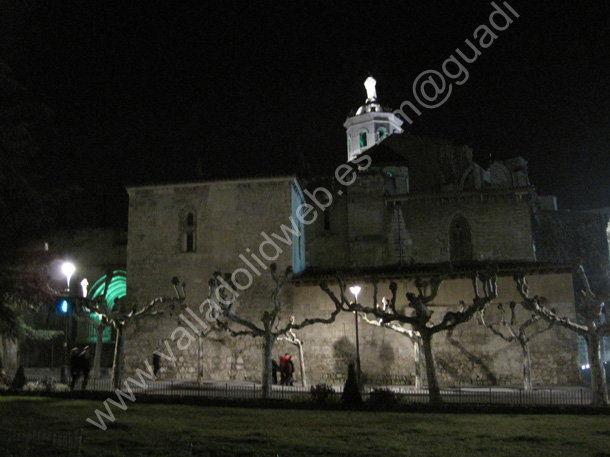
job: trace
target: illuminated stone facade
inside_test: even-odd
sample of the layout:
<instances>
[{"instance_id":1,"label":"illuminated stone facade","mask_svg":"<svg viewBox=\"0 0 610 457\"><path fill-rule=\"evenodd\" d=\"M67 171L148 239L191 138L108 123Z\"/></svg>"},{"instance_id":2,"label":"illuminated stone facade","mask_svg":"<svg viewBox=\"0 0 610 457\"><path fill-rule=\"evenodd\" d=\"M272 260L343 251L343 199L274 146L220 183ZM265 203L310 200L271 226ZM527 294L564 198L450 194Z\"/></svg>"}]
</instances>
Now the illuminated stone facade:
<instances>
[{"instance_id":1,"label":"illuminated stone facade","mask_svg":"<svg viewBox=\"0 0 610 457\"><path fill-rule=\"evenodd\" d=\"M157 346L165 347L166 340L177 356L174 362L164 361L164 377L193 378L197 371L199 344L195 336L185 338L179 327L189 330L180 316L188 306L203 319L198 307L207 296L207 282L214 272L233 273L239 290L237 314L258 321L263 310L271 306L272 281L261 265L276 261L282 269L291 265L297 273L295 281L284 289L283 299L287 306L283 320L294 314L298 319L329 316L333 305L317 285L321 278L332 279L337 271L349 281L362 284L361 302L371 301L371 279L377 276L387 294L388 277L400 283L399 298L406 305L405 292L419 272L430 274L452 266L454 273L443 285L434 310L440 318L445 310L456 309L461 301L470 302L474 296L468 271L492 261L502 265L498 303L518 300L511 275L522 267L531 272L531 292L547 296L551 304L563 314L574 316L570 268L537 264L532 218L535 195L528 182L524 160L497 163L494 174L473 164L471 150L441 141L395 135L369 151L372 165L359 172L351 185L341 185L335 177L302 180L292 177L136 187L128 189L130 198L128 249L128 296L141 302L172 293L171 278L177 276L187 284L187 301L181 306L163 305L164 314L138 320L130 329L127 359L128 372L142 366ZM521 377L521 349L517 344L509 345L473 320L449 334L439 334L435 341L442 383L518 383ZM334 324L310 327L298 332L304 344L309 383L342 381L348 361L354 357L354 315L340 315ZM413 344L404 336L360 323L360 338L363 372L371 383L411 383L414 377ZM204 339L202 359L205 379L261 381L261 341L248 337L234 338L215 330ZM534 383L578 383L576 336L555 328L532 342ZM307 200L315 209L299 223L297 208ZM274 353L296 352L295 347L278 341ZM410 173L413 165L427 166L425 171Z\"/></svg>"},{"instance_id":2,"label":"illuminated stone facade","mask_svg":"<svg viewBox=\"0 0 610 457\"><path fill-rule=\"evenodd\" d=\"M172 293L171 280L175 275L187 285L187 300L181 305L162 305L163 314L138 320L128 332L127 372L143 366L156 347L172 346L176 360L163 362L163 377L194 378L201 350L197 336L184 336L189 327L181 317L187 306L203 320L200 305L207 295L207 281L217 271L232 274L239 293L236 314L257 321L269 306L273 283L266 268L273 260L281 270L291 265L297 275L284 289L282 299L287 306L281 320L329 316L333 304L317 285L322 278L332 282L337 274L364 287L359 300L372 306L372 280L380 280L380 294L386 294L390 278L399 284L399 305L406 306L405 293L417 276L450 272L435 302L435 318L473 299L470 272L493 262L500 265L498 304L519 300L511 275L519 271L527 271L532 294L544 295L562 315L574 316L574 294L569 266L536 251L540 202L529 182L526 160L519 158L492 162L487 170L474 162L471 148L447 141L402 134L397 130L358 156L347 156L351 163L338 168L335 176L259 178L135 187L127 189L130 197L127 260L129 297L143 303ZM497 337L473 320L451 332L434 337L442 384L472 384L519 383L522 375L521 348ZM343 381L347 363L355 357L354 315L344 313L331 325L310 326L297 333L304 343L308 381L312 383ZM413 344L405 337L389 330L360 323L362 370L369 383L412 383L414 376ZM248 337L232 338L226 332L212 331L203 339L203 378L217 380L230 379L256 382L261 380L262 342ZM579 382L577 337L555 327L532 342L533 378L537 384L570 384ZM297 353L295 346L277 341L274 352L278 356L285 352ZM360 113L349 118L345 126L349 133ZM376 92L367 88L367 103L375 103ZM308 214L298 211L307 201L313 209ZM492 304L490 319L498 312Z\"/></svg>"}]
</instances>

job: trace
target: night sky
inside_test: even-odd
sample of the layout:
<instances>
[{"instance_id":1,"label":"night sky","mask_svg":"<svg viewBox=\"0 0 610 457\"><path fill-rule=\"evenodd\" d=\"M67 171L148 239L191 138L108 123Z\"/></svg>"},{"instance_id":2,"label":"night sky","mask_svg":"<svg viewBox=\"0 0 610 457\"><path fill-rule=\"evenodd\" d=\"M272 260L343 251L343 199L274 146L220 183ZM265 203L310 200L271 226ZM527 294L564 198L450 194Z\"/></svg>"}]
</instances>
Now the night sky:
<instances>
[{"instance_id":1,"label":"night sky","mask_svg":"<svg viewBox=\"0 0 610 457\"><path fill-rule=\"evenodd\" d=\"M379 101L395 110L405 100L414 101L412 83L423 70L441 70L441 64L459 48L469 55L465 42L480 24L488 25L492 2L431 1L427 2L309 2L314 7L292 2L143 2L4 0L0 5L0 57L13 68L13 76L29 90L33 97L52 111L52 130L39 140L58 183L70 182L86 189L91 208L101 204L114 210L103 214L120 222L126 218L124 185L195 179L198 167L205 177L282 173L295 169L303 155L316 172L331 171L347 157L343 121L365 101L364 79L371 73L376 79ZM465 64L470 77L463 85L453 85L452 95L440 108L424 110L408 129L414 134L449 139L472 146L477 162L486 167L490 159L522 155L530 164L530 178L541 194L557 194L561 208L573 209L610 206L610 76L610 5L605 1L576 2L508 0L520 16L471 64Z\"/></svg>"}]
</instances>

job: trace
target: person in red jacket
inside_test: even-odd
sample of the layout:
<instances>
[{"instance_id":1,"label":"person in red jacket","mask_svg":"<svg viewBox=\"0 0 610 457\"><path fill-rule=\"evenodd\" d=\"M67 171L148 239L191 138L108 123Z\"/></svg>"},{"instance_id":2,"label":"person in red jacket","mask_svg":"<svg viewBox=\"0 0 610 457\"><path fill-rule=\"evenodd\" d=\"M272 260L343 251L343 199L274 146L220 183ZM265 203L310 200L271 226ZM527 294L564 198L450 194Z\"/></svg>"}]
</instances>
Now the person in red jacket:
<instances>
[{"instance_id":1,"label":"person in red jacket","mask_svg":"<svg viewBox=\"0 0 610 457\"><path fill-rule=\"evenodd\" d=\"M287 373L287 368L290 357L289 353L285 353L285 355L284 356L280 358L280 369L281 377L280 384L282 385L286 385Z\"/></svg>"},{"instance_id":2,"label":"person in red jacket","mask_svg":"<svg viewBox=\"0 0 610 457\"><path fill-rule=\"evenodd\" d=\"M285 384L288 385L293 386L294 378L293 379L294 369L294 364L292 358L293 357L289 355L286 363L286 367L285 369L286 375Z\"/></svg>"}]
</instances>

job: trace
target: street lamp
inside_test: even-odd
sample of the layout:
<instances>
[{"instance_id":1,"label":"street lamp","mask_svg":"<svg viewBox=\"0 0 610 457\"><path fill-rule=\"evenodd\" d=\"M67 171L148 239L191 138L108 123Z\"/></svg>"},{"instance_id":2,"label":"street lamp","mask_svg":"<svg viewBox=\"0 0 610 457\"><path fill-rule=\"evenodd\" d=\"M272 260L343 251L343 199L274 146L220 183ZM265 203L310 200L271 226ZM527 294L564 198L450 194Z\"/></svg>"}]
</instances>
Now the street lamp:
<instances>
[{"instance_id":1,"label":"street lamp","mask_svg":"<svg viewBox=\"0 0 610 457\"><path fill-rule=\"evenodd\" d=\"M70 291L70 281L71 277L75 271L76 269L74 265L72 263L68 262L64 262L61 267L62 273L66 276L67 282L68 294Z\"/></svg>"},{"instance_id":2,"label":"street lamp","mask_svg":"<svg viewBox=\"0 0 610 457\"><path fill-rule=\"evenodd\" d=\"M68 310L69 312L69 305L66 299L61 302L61 310L65 317L64 357L64 362L61 368L60 377L60 382L67 383L68 381L69 370L68 365L68 341L69 319ZM68 262L64 262L61 267L61 269L67 280L67 293L70 294L70 280L76 269L72 263Z\"/></svg>"},{"instance_id":3,"label":"street lamp","mask_svg":"<svg viewBox=\"0 0 610 457\"><path fill-rule=\"evenodd\" d=\"M362 387L362 378L360 356L359 341L359 337L358 316L357 311L354 311L355 321L356 343L356 369L358 381L358 385ZM354 295L355 299L355 304L358 305L358 296L362 288L358 285L350 287L350 292Z\"/></svg>"}]
</instances>

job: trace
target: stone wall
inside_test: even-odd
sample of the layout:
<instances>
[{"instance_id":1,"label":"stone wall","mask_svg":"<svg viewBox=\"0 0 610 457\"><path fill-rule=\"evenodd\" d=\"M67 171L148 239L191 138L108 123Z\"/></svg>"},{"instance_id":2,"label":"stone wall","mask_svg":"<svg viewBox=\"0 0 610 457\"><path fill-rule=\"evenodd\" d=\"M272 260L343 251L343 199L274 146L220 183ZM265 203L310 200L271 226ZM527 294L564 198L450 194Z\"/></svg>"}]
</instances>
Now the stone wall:
<instances>
[{"instance_id":1,"label":"stone wall","mask_svg":"<svg viewBox=\"0 0 610 457\"><path fill-rule=\"evenodd\" d=\"M493 334L474 319L450 332L436 334L434 341L441 385L471 384L520 384L522 380L522 353L518 343L508 343ZM154 347L161 346L163 354L169 354L164 341L169 344L176 357L176 362L162 361L163 368L162 377L195 378L198 356L198 342L195 336L186 339L176 328L187 326L179 319L180 307L165 306L163 315L144 318L133 325L130 331L126 364L128 372L144 365L144 360L150 360ZM307 377L310 384L344 382L348 362L355 360L355 323L353 314L341 313L333 324L311 326L297 332L303 342ZM415 374L413 344L403 335L359 321L359 334L362 370L366 378L372 383L412 383ZM204 340L204 378L215 380L228 379L257 382L261 380L262 362L262 340L249 337L234 338L223 332L212 331ZM577 337L562 328L552 328L532 341L533 380L535 384L573 384L579 382L577 367ZM282 299L288 304L281 319L284 324L290 315L295 315L298 322L305 318L329 316L333 309L332 302L317 285L287 287ZM554 274L529 275L530 293L546 296L553 307L563 315L573 316L571 274ZM434 309L435 321L440 320L447 310L457 310L459 300L472 301L473 291L470 279L453 279L442 284ZM239 311L256 320L263 310L271 306L270 300L261 295L242 299ZM499 302L507 303L519 299L512 278L503 276L499 281ZM274 348L275 358L289 351L294 357L299 382L297 347L284 342L277 342ZM399 304L406 305L405 292L413 290L412 283L399 283ZM371 300L372 286L365 283L359 299L364 305ZM264 283L256 289L260 292L271 284L270 277L263 276L256 281ZM488 317L489 322L497 318L496 306L492 303ZM387 282L379 285L379 299L387 289ZM527 313L520 309L519 319L527 319ZM197 313L197 304L189 306Z\"/></svg>"},{"instance_id":2,"label":"stone wall","mask_svg":"<svg viewBox=\"0 0 610 457\"><path fill-rule=\"evenodd\" d=\"M438 194L433 196L408 198L402 199L401 204L407 230L414 246L413 257L414 263L432 263L449 261L449 233L452 220L458 215L465 218L470 228L473 248L473 260L535 260L535 255L531 224L529 197L509 192L503 193L487 193L446 196Z\"/></svg>"},{"instance_id":3,"label":"stone wall","mask_svg":"<svg viewBox=\"0 0 610 457\"><path fill-rule=\"evenodd\" d=\"M498 382L520 383L522 379L522 356L519 344L506 342L492 333L474 319L450 332L436 334L434 341L440 378L444 385L477 383L492 384ZM305 344L311 383L343 377L348 362L355 359L355 328L353 316L343 313L334 325L307 328L299 332ZM414 379L414 366L413 345L407 337L387 329L371 326L360 320L359 327L362 372L370 379L378 378L382 375L388 375L395 380ZM559 328L554 328L534 339L531 346L532 353L534 382L540 384L570 384L579 382L577 367L577 339L575 334ZM561 315L574 317L571 278L571 274L546 274L528 276L531 294L546 295L550 306L556 308ZM434 308L436 322L441 319L447 310L457 310L460 299L470 303L474 294L470 279L446 280L440 290ZM305 308L327 312L332 307L327 296L315 286L295 288L295 303L306 303ZM499 297L495 303L520 300L511 277L500 277L499 282ZM372 286L364 285L358 300L364 305L371 305ZM411 284L399 283L398 303L406 304L405 292L409 291L416 292ZM379 287L379 300L387 288L382 282ZM490 308L490 320L496 313L496 306L492 304ZM520 318L526 318L527 313L521 309Z\"/></svg>"},{"instance_id":4,"label":"stone wall","mask_svg":"<svg viewBox=\"0 0 610 457\"><path fill-rule=\"evenodd\" d=\"M329 183L325 183L334 196L332 205L326 211L330 217L330 230L323 230L322 214L319 221L306 228L307 238L308 266L328 268L363 267L375 267L398 264L400 259L406 263L441 263L450 261L450 227L454 217L461 216L466 220L470 228L473 248L473 260L507 260L530 261L535 260L534 242L532 233L530 192L520 190L500 190L465 193L442 193L395 197L384 196L384 180L380 174L361 175L351 186L344 188L342 196L337 196L337 190ZM403 231L400 236L402 260L397 254L396 204L400 205Z\"/></svg>"},{"instance_id":5,"label":"stone wall","mask_svg":"<svg viewBox=\"0 0 610 457\"><path fill-rule=\"evenodd\" d=\"M128 248L128 297L145 304L157 296L173 296L172 277L176 276L186 284L187 299L182 305L164 304L157 308L163 312L160 316L142 318L131 324L128 333L126 367L128 371L143 366L157 346L162 345L162 352L167 353L164 342L169 341L178 359L170 363L163 359L165 376L188 378L193 377L197 366L198 341L189 336L190 328L179 317L187 305L203 319L205 313L200 313L200 305L207 297L209 280L215 272L232 274L239 285L236 289L239 295L235 309L241 317L258 320L261 312L269 303L274 286L267 268L272 261L278 264L278 272L283 272L293 261L292 246L279 238L294 242L292 235L281 228L291 226L289 219L294 208L292 188L297 184L293 177L256 180L206 183L130 189L129 239ZM225 334L212 333L205 341L205 372L210 379L231 379L250 380L260 375L261 357L258 341L248 338L233 341ZM187 211L196 214L195 252L183 252L180 240L180 217Z\"/></svg>"},{"instance_id":6,"label":"stone wall","mask_svg":"<svg viewBox=\"0 0 610 457\"><path fill-rule=\"evenodd\" d=\"M280 227L290 226L289 217L294 211L294 178L268 179L131 188L127 258L129 279L128 296L142 303L172 294L171 278L177 276L187 284L187 300L180 305L162 304L163 314L133 322L128 333L126 369L128 373L144 365L158 345L167 354L166 341L177 357L173 361L162 360L164 377L195 378L199 348L198 338L181 317L187 306L203 320L200 305L207 295L207 282L215 271L232 274L241 288L235 312L259 323L262 312L270 307L273 284L266 267L272 257L282 271L295 261L289 234ZM449 261L448 239L451 221L458 213L469 222L476 260L534 260L528 191L507 190L454 194L441 194L400 197L403 225L409 237L413 262L429 263ZM357 181L353 186L341 188L331 182L326 183L334 198L327 222L320 210L317 221L306 228L306 266L342 268L358 266L371 267L396 264L393 224L396 200L383 197L384 180L373 174ZM435 339L441 381L445 384L517 382L521 379L521 349L514 344L507 344L473 320L449 334L439 334ZM341 381L355 353L354 315L342 313L332 325L316 325L297 332L304 343L309 383ZM412 381L414 374L413 346L406 336L359 322L363 373L371 380L388 379L403 383ZM204 339L204 378L260 381L262 363L261 342L250 337L232 338L224 332L213 331ZM533 342L534 383L577 383L576 337L560 329L552 329ZM332 301L315 285L294 284L285 288L282 299L287 305L281 319L284 324L292 314L298 319L329 316L333 309ZM572 314L573 292L570 274L545 273L530 276L531 294L545 295L562 314ZM461 301L470 302L474 293L469 279L446 280L436 300L435 317L440 318L448 309L455 310ZM181 238L182 220L187 213L195 214L194 252L185 252ZM512 278L503 276L500 281L500 302L519 301ZM296 347L280 341L274 347L275 357L288 351L297 356ZM405 292L413 286L403 280L398 293L404 307ZM371 285L363 284L362 303L371 298ZM314 189L325 184L310 182ZM260 267L253 254L266 266ZM348 191L339 197L339 190ZM387 281L379 289L387 288Z\"/></svg>"},{"instance_id":7,"label":"stone wall","mask_svg":"<svg viewBox=\"0 0 610 457\"><path fill-rule=\"evenodd\" d=\"M274 261L284 268L292 264L292 246L273 238L274 234L283 237L281 225L290 226L289 218L292 212L291 189L295 182L294 178L276 178L278 179L205 183L137 188L129 188L130 196L127 262L129 275L128 294L131 298L141 302L146 302L157 296L172 294L171 279L175 276L187 284L189 296L201 300L207 293L207 283L213 272L218 271L231 273L236 271L236 280L242 284L249 282L248 274L237 269L247 269L253 278L258 275L247 263L244 258L257 268L258 274L264 271L253 257L257 257L266 265ZM194 252L183 252L181 245L181 216L188 210L196 215L195 244ZM265 243L263 231L274 241Z\"/></svg>"}]
</instances>

